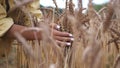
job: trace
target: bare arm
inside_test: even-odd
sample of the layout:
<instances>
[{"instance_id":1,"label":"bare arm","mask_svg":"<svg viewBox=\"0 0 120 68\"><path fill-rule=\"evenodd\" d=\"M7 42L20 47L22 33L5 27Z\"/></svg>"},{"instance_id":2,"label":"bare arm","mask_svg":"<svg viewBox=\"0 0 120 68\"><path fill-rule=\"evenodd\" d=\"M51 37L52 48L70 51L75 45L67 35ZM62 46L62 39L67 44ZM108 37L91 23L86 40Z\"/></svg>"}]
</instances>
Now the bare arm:
<instances>
[{"instance_id":1,"label":"bare arm","mask_svg":"<svg viewBox=\"0 0 120 68\"><path fill-rule=\"evenodd\" d=\"M13 25L8 31L6 34L6 36L10 38L15 39L14 33L17 32L21 34L22 36L28 40L35 40L34 32L35 33L36 33L39 40L43 39L42 38L41 35L41 31L37 32L38 31L34 31L30 30L32 31L29 30L21 33L21 31L26 30L24 29L29 28L24 26L14 24Z\"/></svg>"},{"instance_id":2,"label":"bare arm","mask_svg":"<svg viewBox=\"0 0 120 68\"><path fill-rule=\"evenodd\" d=\"M15 37L14 33L17 32L21 34L25 39L30 40L35 40L35 36L34 34L35 32L37 37L40 41L42 38L42 31L39 31L29 30L21 33L21 31L22 31L28 28L28 27L23 26L19 25L13 24L14 25L10 28L6 34L6 36L10 38L15 39ZM53 34L52 32L53 36L54 40L55 39L58 44L69 45L71 44L69 42L74 40L74 37L73 39L72 34L66 32L62 32L54 28L50 28L53 30ZM55 24L54 27L56 26ZM66 41L68 42L65 42Z\"/></svg>"}]
</instances>

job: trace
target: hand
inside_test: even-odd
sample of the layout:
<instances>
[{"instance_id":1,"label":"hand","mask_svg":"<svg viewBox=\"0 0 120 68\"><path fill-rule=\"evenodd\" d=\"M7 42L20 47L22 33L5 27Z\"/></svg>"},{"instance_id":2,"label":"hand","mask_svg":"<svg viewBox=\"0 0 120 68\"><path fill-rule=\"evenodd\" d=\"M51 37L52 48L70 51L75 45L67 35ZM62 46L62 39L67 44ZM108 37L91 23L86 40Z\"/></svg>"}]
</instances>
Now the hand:
<instances>
[{"instance_id":1,"label":"hand","mask_svg":"<svg viewBox=\"0 0 120 68\"><path fill-rule=\"evenodd\" d=\"M36 32L38 39L41 40L42 38L41 33L42 35L42 31L40 30L39 32L34 30L28 30L28 27L23 26L14 24L8 31L5 36L12 39L16 39L16 36L13 34L17 32L21 34L25 39L30 40L35 40L34 32ZM63 32L59 31L60 28L61 27L55 24L52 24L51 26L53 37L56 41L58 44L59 45L63 46L66 45L70 46L71 45L71 41L74 41L74 39L72 35L72 34L65 32ZM21 31L26 30L27 28L27 31L21 33Z\"/></svg>"},{"instance_id":2,"label":"hand","mask_svg":"<svg viewBox=\"0 0 120 68\"><path fill-rule=\"evenodd\" d=\"M59 45L64 46L65 45L70 46L72 41L74 41L73 35L69 33L65 32L58 31L60 30L60 26L53 23L51 24L50 25L52 29L53 38L55 39L58 44Z\"/></svg>"}]
</instances>

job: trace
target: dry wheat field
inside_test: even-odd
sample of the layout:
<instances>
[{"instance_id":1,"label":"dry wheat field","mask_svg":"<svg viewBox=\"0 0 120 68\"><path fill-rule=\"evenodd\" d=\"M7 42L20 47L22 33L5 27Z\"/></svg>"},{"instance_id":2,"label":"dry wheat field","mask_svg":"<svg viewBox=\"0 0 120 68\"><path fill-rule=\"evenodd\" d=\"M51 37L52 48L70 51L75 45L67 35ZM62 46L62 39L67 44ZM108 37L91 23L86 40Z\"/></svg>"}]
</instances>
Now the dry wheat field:
<instances>
[{"instance_id":1,"label":"dry wheat field","mask_svg":"<svg viewBox=\"0 0 120 68\"><path fill-rule=\"evenodd\" d=\"M16 46L16 50L17 58L16 56L17 62L17 67L15 68L120 68L120 53L119 49L120 37L120 11L120 0L110 0L110 2L108 4L98 11L96 11L93 7L93 5L92 0L89 0L88 8L83 8L82 4L82 0L78 0L78 8L76 9L74 8L74 4L72 1L74 0L66 0L65 5L66 3L66 6L63 11L62 13L59 13L57 4L56 0L53 0L54 4L55 4L56 8L41 8L41 9L43 13L43 17L41 21L39 22L35 19L32 17L31 16L31 20L35 20L33 23L37 24L34 26L40 27L40 29L35 29L33 25L33 28L25 30L22 32L29 30L34 30L38 31L42 30L43 32L42 37L43 35L43 39L40 41L36 39L37 40L32 41L28 41L24 39L21 35L17 33L15 34L17 38L20 42L18 46ZM50 28L48 25L52 23L55 23L61 26L60 30L62 31L66 31L73 34L73 35L75 39L72 43L71 41L72 46L62 46L61 44L59 47L53 38L50 32ZM84 14L83 11L86 10L86 11ZM9 68L9 64L7 67Z\"/></svg>"}]
</instances>

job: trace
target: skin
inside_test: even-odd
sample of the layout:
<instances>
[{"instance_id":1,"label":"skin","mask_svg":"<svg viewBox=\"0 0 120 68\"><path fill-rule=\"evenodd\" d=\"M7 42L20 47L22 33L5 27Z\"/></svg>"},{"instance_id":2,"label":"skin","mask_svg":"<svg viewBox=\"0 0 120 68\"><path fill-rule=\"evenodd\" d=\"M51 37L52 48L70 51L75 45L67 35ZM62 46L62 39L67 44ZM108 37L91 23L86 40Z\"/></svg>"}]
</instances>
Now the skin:
<instances>
[{"instance_id":1,"label":"skin","mask_svg":"<svg viewBox=\"0 0 120 68\"><path fill-rule=\"evenodd\" d=\"M25 39L30 40L35 40L34 32L35 33L36 33L38 39L41 40L42 40L42 35L41 37L42 33L41 31L33 31L29 30L21 33L21 31L26 29L27 28L29 27L19 25L13 24L11 28L10 28L6 34L7 37L9 38L16 39L15 35L13 34L17 32L21 34ZM70 33L64 32L59 31L56 27L57 25L56 24L52 24L52 25L54 28L51 27L52 31L53 37L56 41L58 44L66 45L66 42L63 41L69 41L69 42L74 40L71 40L72 36L70 36Z\"/></svg>"},{"instance_id":2,"label":"skin","mask_svg":"<svg viewBox=\"0 0 120 68\"><path fill-rule=\"evenodd\" d=\"M42 40L42 35L41 37L42 33L41 31L26 31L22 33L21 32L21 31L26 29L27 28L29 27L19 25L13 24L13 25L8 31L6 34L7 37L9 38L16 39L15 35L13 34L17 32L21 34L25 39L30 40L35 40L34 32L35 33L36 33L38 39L41 40ZM70 40L74 38L69 34L71 33L63 32L59 31L58 28L55 27L58 25L54 24L50 24L52 32L51 32L53 36L53 37L58 44L66 45L67 43L72 41L74 40ZM32 2L36 0L27 0L29 1L25 0L27 2ZM63 42L66 41L68 42ZM53 27L53 28L52 29L52 27Z\"/></svg>"}]
</instances>

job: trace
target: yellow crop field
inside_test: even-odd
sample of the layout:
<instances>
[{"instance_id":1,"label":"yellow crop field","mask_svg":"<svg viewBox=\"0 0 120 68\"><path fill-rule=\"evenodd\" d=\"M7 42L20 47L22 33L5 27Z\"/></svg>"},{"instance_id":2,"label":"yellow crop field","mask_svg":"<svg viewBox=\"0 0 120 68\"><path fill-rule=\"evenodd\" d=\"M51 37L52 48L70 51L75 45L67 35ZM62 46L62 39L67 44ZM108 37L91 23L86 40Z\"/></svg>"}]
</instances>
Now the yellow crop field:
<instances>
[{"instance_id":1,"label":"yellow crop field","mask_svg":"<svg viewBox=\"0 0 120 68\"><path fill-rule=\"evenodd\" d=\"M120 44L119 46L120 40L120 0L110 0L109 3L98 11L97 12L93 6L92 0L89 0L88 8L83 8L82 0L78 0L78 7L76 10L74 6L73 0L66 0L65 5L66 3L66 6L60 14L59 9L56 0L53 0L54 3L56 7L54 8L40 8L43 14L43 16L40 21L39 21L30 15L31 16L31 20L34 20L32 28L24 30L21 32L25 32L29 30L42 31L42 40L38 40L36 36L36 40L30 41L26 40L21 34L17 33L15 33L16 37L19 41L18 43L17 41L17 47L15 43L15 45L16 53L17 57L16 58L16 68L120 68L120 49L119 51ZM74 40L75 41L71 42L71 46L58 45L54 39L53 40L52 30L50 30L51 26L53 28L55 27L48 25L53 23L55 23L61 26L59 31L65 32L65 31L70 33L73 34ZM38 27L41 29L37 29L33 27ZM14 9L9 12L10 13L14 11ZM24 8L22 9L27 13ZM9 65L6 67L9 68ZM82 11L86 10L86 12ZM64 40L64 41L68 42L65 40Z\"/></svg>"}]
</instances>

